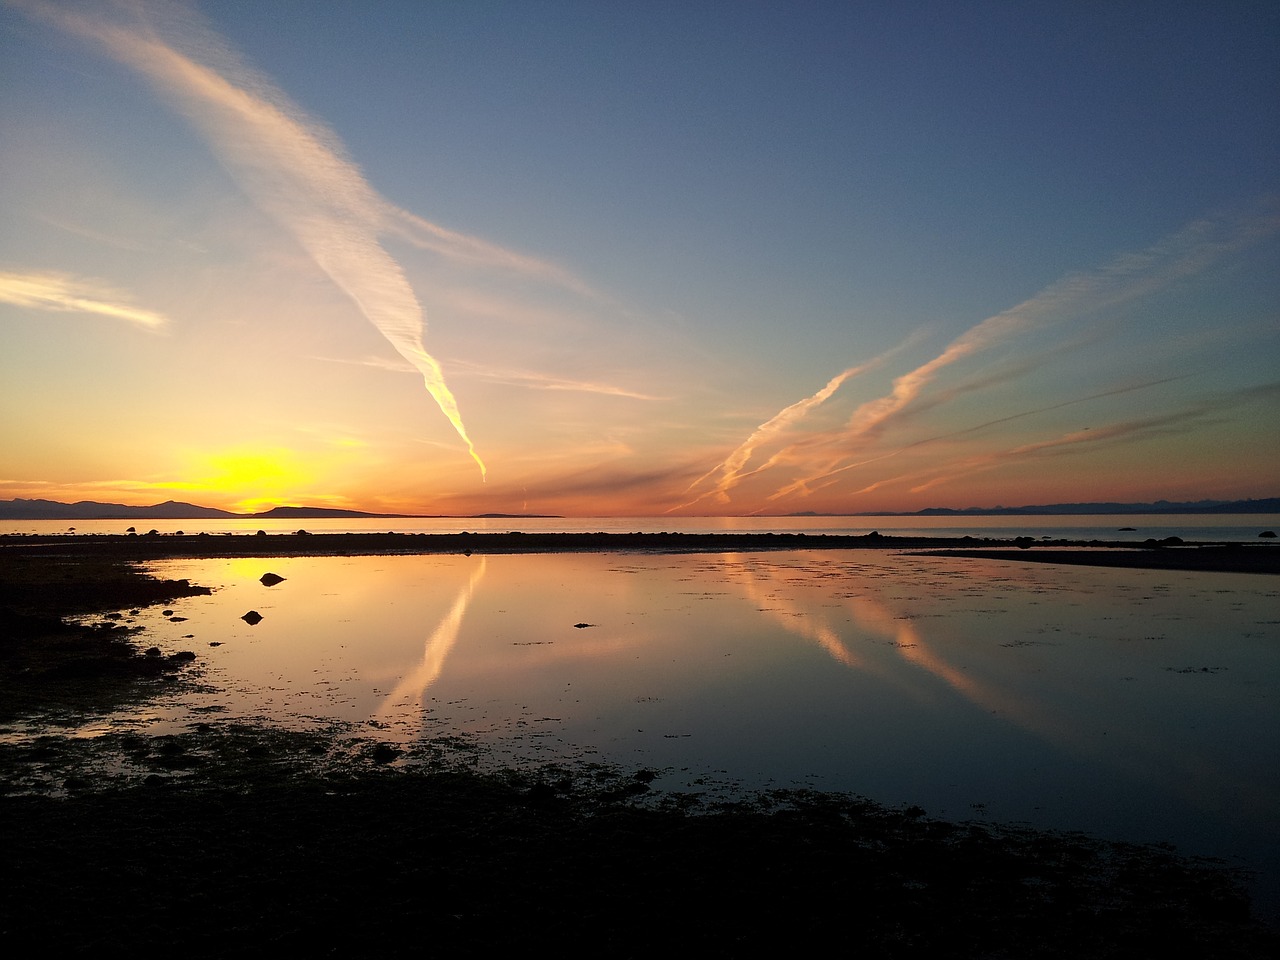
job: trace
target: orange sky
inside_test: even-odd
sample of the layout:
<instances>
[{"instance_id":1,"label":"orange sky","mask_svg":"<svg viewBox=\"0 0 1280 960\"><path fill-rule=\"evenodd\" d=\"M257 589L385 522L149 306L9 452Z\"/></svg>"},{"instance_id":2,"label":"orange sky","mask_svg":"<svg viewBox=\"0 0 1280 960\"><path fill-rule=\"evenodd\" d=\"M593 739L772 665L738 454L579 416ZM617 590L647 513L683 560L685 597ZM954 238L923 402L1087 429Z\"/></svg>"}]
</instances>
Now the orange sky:
<instances>
[{"instance_id":1,"label":"orange sky","mask_svg":"<svg viewBox=\"0 0 1280 960\"><path fill-rule=\"evenodd\" d=\"M149 504L171 498L247 512L290 503L421 514L535 513L583 516L908 511L933 506L1274 496L1280 404L1280 206L1275 161L1274 58L1245 56L1276 24L1188 11L1162 19L1162 32L1115 30L1103 49L1089 35L1054 33L1051 12L999 12L983 23L945 6L946 42L907 18L864 19L844 5L816 6L810 20L757 12L726 35L715 5L693 5L670 24L621 10L627 28L590 16L559 26L521 14L375 2L367 13L335 8L277 31L262 10L17 0L0 6L3 118L0 196L0 496ZM1193 58L1196 76L1150 70Z\"/></svg>"}]
</instances>

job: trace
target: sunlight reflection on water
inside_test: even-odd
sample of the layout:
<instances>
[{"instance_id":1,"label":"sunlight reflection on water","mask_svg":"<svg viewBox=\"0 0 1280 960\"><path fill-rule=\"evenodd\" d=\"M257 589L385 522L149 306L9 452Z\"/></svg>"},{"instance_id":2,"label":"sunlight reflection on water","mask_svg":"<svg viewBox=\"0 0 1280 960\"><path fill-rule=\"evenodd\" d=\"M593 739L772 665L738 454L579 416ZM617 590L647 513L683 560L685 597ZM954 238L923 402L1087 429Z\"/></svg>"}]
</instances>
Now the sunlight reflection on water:
<instances>
[{"instance_id":1,"label":"sunlight reflection on water","mask_svg":"<svg viewBox=\"0 0 1280 960\"><path fill-rule=\"evenodd\" d=\"M213 595L175 603L180 622L143 610L147 643L198 651L210 689L169 708L178 720L209 710L302 726L332 718L371 724L381 738L402 740L462 732L490 740L503 754L548 761L595 751L603 758L685 772L687 782L714 770L752 785L801 783L854 791L889 803L918 803L940 817L987 816L1119 836L1276 858L1280 801L1280 654L1276 579L1264 576L1111 569L892 555L881 550L712 555L602 554L342 557L175 561L152 565L155 573L216 587ZM269 570L287 579L268 589L258 579ZM252 608L264 618L254 627L239 618Z\"/></svg>"}]
</instances>

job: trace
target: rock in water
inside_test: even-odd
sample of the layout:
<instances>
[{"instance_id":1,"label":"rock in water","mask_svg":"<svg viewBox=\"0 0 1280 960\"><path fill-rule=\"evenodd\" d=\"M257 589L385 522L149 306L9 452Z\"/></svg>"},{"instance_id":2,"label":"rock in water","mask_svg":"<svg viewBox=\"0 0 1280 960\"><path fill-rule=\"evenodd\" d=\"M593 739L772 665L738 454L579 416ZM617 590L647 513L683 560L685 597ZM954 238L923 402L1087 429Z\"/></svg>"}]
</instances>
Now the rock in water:
<instances>
[{"instance_id":1,"label":"rock in water","mask_svg":"<svg viewBox=\"0 0 1280 960\"><path fill-rule=\"evenodd\" d=\"M286 579L271 572L264 573L259 579L264 586L270 587L282 582Z\"/></svg>"},{"instance_id":2,"label":"rock in water","mask_svg":"<svg viewBox=\"0 0 1280 960\"><path fill-rule=\"evenodd\" d=\"M253 626L260 622L264 617L255 610L250 610L240 618L251 626Z\"/></svg>"}]
</instances>

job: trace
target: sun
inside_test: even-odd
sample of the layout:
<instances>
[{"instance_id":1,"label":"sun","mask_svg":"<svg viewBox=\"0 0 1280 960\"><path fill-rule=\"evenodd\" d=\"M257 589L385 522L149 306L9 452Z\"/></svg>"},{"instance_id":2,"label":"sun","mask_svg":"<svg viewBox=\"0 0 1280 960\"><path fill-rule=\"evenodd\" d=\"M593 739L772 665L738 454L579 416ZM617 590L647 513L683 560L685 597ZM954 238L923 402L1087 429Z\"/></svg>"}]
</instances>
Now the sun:
<instances>
[{"instance_id":1,"label":"sun","mask_svg":"<svg viewBox=\"0 0 1280 960\"><path fill-rule=\"evenodd\" d=\"M295 451L287 448L235 449L202 455L190 474L195 478L189 486L205 492L236 512L254 513L285 505L296 505L301 498L310 501L340 499L312 493L318 485L318 471Z\"/></svg>"}]
</instances>

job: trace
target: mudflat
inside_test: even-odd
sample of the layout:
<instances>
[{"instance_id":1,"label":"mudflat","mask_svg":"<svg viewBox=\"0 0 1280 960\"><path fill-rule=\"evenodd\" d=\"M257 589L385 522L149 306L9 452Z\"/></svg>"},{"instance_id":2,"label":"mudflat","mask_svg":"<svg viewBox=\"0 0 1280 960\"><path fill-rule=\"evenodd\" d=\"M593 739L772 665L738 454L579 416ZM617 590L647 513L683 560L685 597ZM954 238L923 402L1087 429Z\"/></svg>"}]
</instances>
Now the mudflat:
<instances>
[{"instance_id":1,"label":"mudflat","mask_svg":"<svg viewBox=\"0 0 1280 960\"><path fill-rule=\"evenodd\" d=\"M1274 957L1280 938L1255 918L1240 873L1157 846L1107 843L1075 834L936 820L917 807L889 808L853 795L791 790L725 796L655 790L656 772L581 761L538 769L484 771L465 742L424 741L405 748L336 728L300 733L211 721L163 737L127 733L84 739L58 735L58 726L183 680L186 661L148 653L125 627L80 628L67 617L168 601L204 589L186 581L152 581L131 562L156 556L233 556L323 552L319 534L284 537L53 538L0 549L0 602L6 625L0 667L4 690L25 696L3 719L46 732L0 741L0 945L37 944L56 953L170 948L200 957L301 951L343 956L398 956L451 948L541 948L562 955L623 955L678 949L725 957L838 945L870 956L1041 957ZM358 551L425 552L413 538L363 537ZM528 535L472 535L464 549L512 549ZM727 535L714 537L717 549L754 549ZM221 541L207 553L184 552L201 539ZM641 549L677 549L643 538Z\"/></svg>"}]
</instances>

